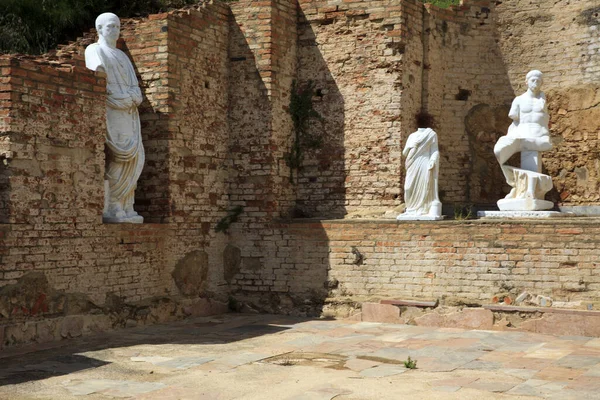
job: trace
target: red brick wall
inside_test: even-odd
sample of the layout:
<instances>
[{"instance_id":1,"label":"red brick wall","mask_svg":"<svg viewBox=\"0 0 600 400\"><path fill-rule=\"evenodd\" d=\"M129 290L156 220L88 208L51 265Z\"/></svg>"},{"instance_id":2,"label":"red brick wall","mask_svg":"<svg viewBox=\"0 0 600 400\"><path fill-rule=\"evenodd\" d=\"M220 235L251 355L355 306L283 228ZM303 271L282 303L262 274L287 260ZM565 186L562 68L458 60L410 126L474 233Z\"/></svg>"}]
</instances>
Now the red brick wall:
<instances>
[{"instance_id":1,"label":"red brick wall","mask_svg":"<svg viewBox=\"0 0 600 400\"><path fill-rule=\"evenodd\" d=\"M136 192L136 210L145 217L146 222L166 222L172 214L169 155L170 136L169 131L170 115L173 111L171 100L169 80L170 74L168 61L169 53L168 33L169 22L166 14L152 16L148 19L123 21L120 47L127 52L135 66L144 100L139 109L146 159Z\"/></svg>"},{"instance_id":2,"label":"red brick wall","mask_svg":"<svg viewBox=\"0 0 600 400\"><path fill-rule=\"evenodd\" d=\"M414 55L405 52L408 36L405 24L407 2L380 1L346 1L342 3L330 1L300 1L299 39L299 83L314 82L319 94L313 98L316 110L323 118L323 122L313 120L311 127L312 133L323 138L322 147L306 154L298 185L298 207L306 214L312 216L342 216L348 212L370 208L393 207L401 203L401 141L408 128L402 128L402 106L405 74Z\"/></svg>"},{"instance_id":3,"label":"red brick wall","mask_svg":"<svg viewBox=\"0 0 600 400\"><path fill-rule=\"evenodd\" d=\"M4 56L1 61L3 75L11 78L2 95L8 99L9 118L5 124L5 146L11 153L3 166L7 180L9 196L4 203L1 221L5 223L26 224L41 231L70 230L77 224L97 224L103 205L103 191L97 188L102 187L104 168L104 154L105 106L104 102L105 80L82 66L82 59L77 60L75 66L42 60Z\"/></svg>"}]
</instances>

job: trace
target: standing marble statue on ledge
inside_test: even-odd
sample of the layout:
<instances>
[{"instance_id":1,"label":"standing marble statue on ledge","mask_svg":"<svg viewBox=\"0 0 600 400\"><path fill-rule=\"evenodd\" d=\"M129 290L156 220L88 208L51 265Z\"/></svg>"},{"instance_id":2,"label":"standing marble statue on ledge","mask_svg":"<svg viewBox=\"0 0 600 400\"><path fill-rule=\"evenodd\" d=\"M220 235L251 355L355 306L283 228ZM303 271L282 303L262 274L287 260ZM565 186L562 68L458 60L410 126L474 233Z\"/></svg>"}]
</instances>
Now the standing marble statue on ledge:
<instances>
[{"instance_id":1,"label":"standing marble statue on ledge","mask_svg":"<svg viewBox=\"0 0 600 400\"><path fill-rule=\"evenodd\" d=\"M442 220L441 205L438 194L439 152L436 132L429 128L420 128L409 136L403 152L405 158L406 176L404 188L406 209L404 213L398 216L397 220Z\"/></svg>"},{"instance_id":2,"label":"standing marble statue on ledge","mask_svg":"<svg viewBox=\"0 0 600 400\"><path fill-rule=\"evenodd\" d=\"M143 218L133 209L135 190L146 158L142 144L140 121L138 107L142 101L142 95L133 66L127 55L116 47L120 32L120 19L113 13L104 13L97 17L95 25L99 36L99 41L87 47L85 51L86 67L92 70L105 72L107 84L106 121L107 125L106 144L108 149L107 164L105 175L107 191L102 221L110 223L143 223Z\"/></svg>"},{"instance_id":3,"label":"standing marble statue on ledge","mask_svg":"<svg viewBox=\"0 0 600 400\"><path fill-rule=\"evenodd\" d=\"M500 138L494 148L494 152L505 176L507 183L513 188L505 198L498 201L498 206L501 211L528 211L547 210L555 207L552 202L544 200L544 196L553 186L551 177L541 173L542 165L539 152L547 151L552 148L549 133L549 116L545 94L541 90L543 75L539 70L532 70L526 75L527 92L515 98L510 109L509 116L513 121L508 130L507 135ZM505 165L506 161L517 152L521 152L521 167L517 168Z\"/></svg>"}]
</instances>

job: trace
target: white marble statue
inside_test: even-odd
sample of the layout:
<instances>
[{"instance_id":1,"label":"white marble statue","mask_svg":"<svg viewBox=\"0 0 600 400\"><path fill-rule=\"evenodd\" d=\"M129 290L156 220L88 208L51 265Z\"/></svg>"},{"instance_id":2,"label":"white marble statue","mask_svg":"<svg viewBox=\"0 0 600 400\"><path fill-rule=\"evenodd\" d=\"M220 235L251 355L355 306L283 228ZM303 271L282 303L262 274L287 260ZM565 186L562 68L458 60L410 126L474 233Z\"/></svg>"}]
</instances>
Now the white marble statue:
<instances>
[{"instance_id":1,"label":"white marble statue","mask_svg":"<svg viewBox=\"0 0 600 400\"><path fill-rule=\"evenodd\" d=\"M541 71L531 70L526 77L528 88L527 92L515 98L510 109L509 116L513 121L508 130L507 135L500 138L493 149L496 157L501 166L507 182L512 188L509 194L498 202L499 209L503 211L531 211L552 209L554 205L552 202L544 200L544 196L553 186L551 176L541 174L542 166L539 152L551 150L552 146L550 141L548 125L549 117L545 95L541 90L543 80ZM521 151L521 168L515 168L504 164L512 155Z\"/></svg>"},{"instance_id":2,"label":"white marble statue","mask_svg":"<svg viewBox=\"0 0 600 400\"><path fill-rule=\"evenodd\" d=\"M87 47L85 51L86 68L105 72L107 83L107 128L106 143L108 150L107 168L105 174L108 190L105 200L103 218L104 222L119 223L140 223L144 220L133 208L135 191L144 163L145 155L142 143L138 106L142 101L142 96L133 66L127 55L116 47L120 32L120 20L114 13L104 13L97 17L95 25L99 36L99 41Z\"/></svg>"},{"instance_id":3,"label":"white marble statue","mask_svg":"<svg viewBox=\"0 0 600 400\"><path fill-rule=\"evenodd\" d=\"M431 128L420 128L409 136L403 152L405 158L406 176L404 188L406 209L404 213L398 216L397 220L442 220L441 209L441 203L438 196L439 155L437 135Z\"/></svg>"}]
</instances>

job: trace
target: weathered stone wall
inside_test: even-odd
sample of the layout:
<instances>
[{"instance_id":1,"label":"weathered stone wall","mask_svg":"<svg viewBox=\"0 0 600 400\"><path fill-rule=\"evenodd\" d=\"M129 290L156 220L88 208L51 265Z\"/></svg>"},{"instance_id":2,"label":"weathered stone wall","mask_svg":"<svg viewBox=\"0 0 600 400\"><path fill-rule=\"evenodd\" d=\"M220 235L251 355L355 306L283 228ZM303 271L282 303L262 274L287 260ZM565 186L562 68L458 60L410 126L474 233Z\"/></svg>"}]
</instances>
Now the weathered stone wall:
<instances>
[{"instance_id":1,"label":"weathered stone wall","mask_svg":"<svg viewBox=\"0 0 600 400\"><path fill-rule=\"evenodd\" d=\"M564 0L549 2L542 0L527 1L514 0L502 2L495 9L499 43L510 81L516 93L521 93L526 89L525 76L528 70L535 68L545 73L544 86L549 103L551 118L551 136L555 148L543 156L544 166L552 177L556 190L551 199L560 201L565 205L585 205L600 204L599 178L600 174L599 155L600 107L600 5L594 0L568 1Z\"/></svg>"}]
</instances>

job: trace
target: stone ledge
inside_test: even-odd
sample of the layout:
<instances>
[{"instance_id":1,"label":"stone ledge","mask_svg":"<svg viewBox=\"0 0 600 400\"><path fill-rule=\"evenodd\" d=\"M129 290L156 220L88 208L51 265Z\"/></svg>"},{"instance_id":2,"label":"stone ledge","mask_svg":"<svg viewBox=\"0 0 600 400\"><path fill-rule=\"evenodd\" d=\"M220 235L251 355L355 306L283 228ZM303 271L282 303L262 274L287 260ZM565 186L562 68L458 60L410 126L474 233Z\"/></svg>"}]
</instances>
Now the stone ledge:
<instances>
[{"instance_id":1,"label":"stone ledge","mask_svg":"<svg viewBox=\"0 0 600 400\"><path fill-rule=\"evenodd\" d=\"M408 306L417 307L430 308L434 308L438 306L439 302L438 300L432 301L426 301L404 300L381 300L379 304L385 304L397 306Z\"/></svg>"},{"instance_id":2,"label":"stone ledge","mask_svg":"<svg viewBox=\"0 0 600 400\"><path fill-rule=\"evenodd\" d=\"M513 306L487 305L483 305L483 309L488 309L495 312L520 312L533 313L537 312L544 313L552 313L574 315L586 316L595 317L600 317L600 311L594 311L569 309L565 309L546 307L535 307Z\"/></svg>"},{"instance_id":3,"label":"stone ledge","mask_svg":"<svg viewBox=\"0 0 600 400\"><path fill-rule=\"evenodd\" d=\"M396 226L411 224L419 225L444 226L469 225L529 225L592 225L597 226L600 222L600 216L567 216L569 217L542 219L514 219L504 218L482 219L460 220L422 221L399 221L395 219L322 219L314 218L282 220L273 221L278 225L293 225L312 224L321 225L325 224L332 225L352 224L361 225L367 224L388 225L398 225Z\"/></svg>"},{"instance_id":4,"label":"stone ledge","mask_svg":"<svg viewBox=\"0 0 600 400\"><path fill-rule=\"evenodd\" d=\"M387 303L363 303L360 315L352 316L352 320L361 320L361 321L412 325L445 328L474 329L499 331L532 332L542 334L579 336L600 337L600 311L557 309L538 307L525 307L486 305L474 308L466 307L440 307L433 309L424 309L423 306L413 305L401 309L391 302L405 304L409 301L383 300ZM412 302L424 304L433 304L430 302Z\"/></svg>"}]
</instances>

